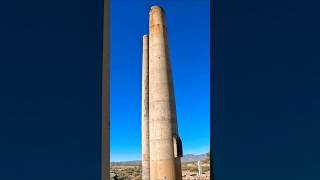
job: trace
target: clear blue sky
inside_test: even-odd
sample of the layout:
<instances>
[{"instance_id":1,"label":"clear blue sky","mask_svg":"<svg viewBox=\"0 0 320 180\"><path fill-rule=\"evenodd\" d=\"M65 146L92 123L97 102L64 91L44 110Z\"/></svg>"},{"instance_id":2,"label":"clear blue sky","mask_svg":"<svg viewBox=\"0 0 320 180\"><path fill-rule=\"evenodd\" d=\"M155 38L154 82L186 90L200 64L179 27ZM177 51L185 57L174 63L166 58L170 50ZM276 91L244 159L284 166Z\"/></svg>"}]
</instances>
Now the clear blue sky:
<instances>
[{"instance_id":1,"label":"clear blue sky","mask_svg":"<svg viewBox=\"0 0 320 180\"><path fill-rule=\"evenodd\" d=\"M141 159L141 98L142 36L148 33L148 20L149 8L153 5L158 5L163 7L166 13L166 17L168 29L169 44L173 74L179 129L179 133L182 139L185 154L191 153L196 154L208 152L210 144L210 118L209 106L210 100L210 24L209 26L210 13L209 0L187 1L154 1L138 0L134 1L124 0L111 0L111 43L111 60L110 64L111 82L111 152L111 161L121 161Z\"/></svg>"}]
</instances>

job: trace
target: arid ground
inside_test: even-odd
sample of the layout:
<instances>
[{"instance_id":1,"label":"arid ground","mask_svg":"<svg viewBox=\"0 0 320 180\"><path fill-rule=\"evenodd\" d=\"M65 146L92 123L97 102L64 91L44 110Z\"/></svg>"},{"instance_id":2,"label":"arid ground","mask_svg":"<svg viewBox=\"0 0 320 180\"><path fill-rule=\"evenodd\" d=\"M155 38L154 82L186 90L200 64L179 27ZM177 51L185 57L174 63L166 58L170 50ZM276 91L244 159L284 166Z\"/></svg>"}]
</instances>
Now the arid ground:
<instances>
[{"instance_id":1,"label":"arid ground","mask_svg":"<svg viewBox=\"0 0 320 180\"><path fill-rule=\"evenodd\" d=\"M210 178L210 159L208 155L205 159L201 160L201 164L202 172L199 176L198 170L198 166L197 161L194 161L182 162L182 170L183 180L209 180ZM111 180L141 180L141 164L139 163L134 163L130 164L111 164Z\"/></svg>"}]
</instances>

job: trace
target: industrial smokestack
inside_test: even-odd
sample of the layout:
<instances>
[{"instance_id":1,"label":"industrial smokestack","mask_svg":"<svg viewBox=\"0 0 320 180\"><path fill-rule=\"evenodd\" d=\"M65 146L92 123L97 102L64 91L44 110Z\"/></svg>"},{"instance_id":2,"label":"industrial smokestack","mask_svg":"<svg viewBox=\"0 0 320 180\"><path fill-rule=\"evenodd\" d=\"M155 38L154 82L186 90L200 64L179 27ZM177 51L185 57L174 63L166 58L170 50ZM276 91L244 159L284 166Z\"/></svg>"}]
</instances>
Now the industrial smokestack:
<instances>
[{"instance_id":1,"label":"industrial smokestack","mask_svg":"<svg viewBox=\"0 0 320 180\"><path fill-rule=\"evenodd\" d=\"M152 6L149 15L149 119L150 163L150 180L157 180L163 179L172 180L181 180L182 178L180 157L182 156L182 148L181 141L178 135L176 108L171 68L169 56L168 42L165 17L163 9L158 6Z\"/></svg>"},{"instance_id":2,"label":"industrial smokestack","mask_svg":"<svg viewBox=\"0 0 320 180\"><path fill-rule=\"evenodd\" d=\"M142 180L150 180L150 164L149 160L150 156L149 149L149 49L148 36L144 34L143 39L143 43L142 70Z\"/></svg>"}]
</instances>

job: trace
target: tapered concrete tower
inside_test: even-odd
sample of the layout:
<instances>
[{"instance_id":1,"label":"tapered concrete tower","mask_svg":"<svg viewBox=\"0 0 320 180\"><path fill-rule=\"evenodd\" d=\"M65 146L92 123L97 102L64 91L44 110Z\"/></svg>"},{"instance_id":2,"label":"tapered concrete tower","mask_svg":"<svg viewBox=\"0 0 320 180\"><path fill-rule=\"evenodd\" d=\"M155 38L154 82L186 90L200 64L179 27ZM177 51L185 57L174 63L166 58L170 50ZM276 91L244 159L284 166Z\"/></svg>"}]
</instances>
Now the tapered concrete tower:
<instances>
[{"instance_id":1,"label":"tapered concrete tower","mask_svg":"<svg viewBox=\"0 0 320 180\"><path fill-rule=\"evenodd\" d=\"M167 32L164 12L162 8L158 6L152 6L149 15L149 125L150 159L150 180L178 180L182 179L180 159L182 155L182 147L180 139L178 135L176 108L172 76L169 54Z\"/></svg>"},{"instance_id":2,"label":"tapered concrete tower","mask_svg":"<svg viewBox=\"0 0 320 180\"><path fill-rule=\"evenodd\" d=\"M142 70L142 180L150 180L150 164L149 160L150 156L149 149L149 43L148 36L144 34L143 39L143 43Z\"/></svg>"}]
</instances>

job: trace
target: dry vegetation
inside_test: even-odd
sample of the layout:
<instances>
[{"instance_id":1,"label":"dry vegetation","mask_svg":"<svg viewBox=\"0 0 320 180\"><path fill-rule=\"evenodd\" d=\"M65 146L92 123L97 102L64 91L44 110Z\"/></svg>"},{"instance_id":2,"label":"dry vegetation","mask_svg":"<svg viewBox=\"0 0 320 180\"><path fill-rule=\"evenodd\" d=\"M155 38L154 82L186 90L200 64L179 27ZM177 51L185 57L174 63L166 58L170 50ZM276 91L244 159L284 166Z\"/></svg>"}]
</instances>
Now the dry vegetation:
<instances>
[{"instance_id":1,"label":"dry vegetation","mask_svg":"<svg viewBox=\"0 0 320 180\"><path fill-rule=\"evenodd\" d=\"M120 165L116 166L111 166L111 179L116 180L141 180L141 165Z\"/></svg>"},{"instance_id":2,"label":"dry vegetation","mask_svg":"<svg viewBox=\"0 0 320 180\"><path fill-rule=\"evenodd\" d=\"M182 170L183 180L209 180L210 178L210 158L209 153L207 153L207 157L205 160L201 161L202 172L199 176L198 171L198 167L197 162L182 163Z\"/></svg>"},{"instance_id":3,"label":"dry vegetation","mask_svg":"<svg viewBox=\"0 0 320 180\"><path fill-rule=\"evenodd\" d=\"M207 158L205 160L201 161L202 163L202 174L198 176L198 169L197 162L194 162L182 163L183 180L209 180L210 178L210 159L209 154L207 154ZM141 180L141 165L112 165L111 168L111 180Z\"/></svg>"}]
</instances>

